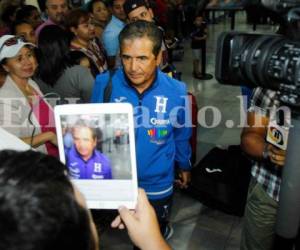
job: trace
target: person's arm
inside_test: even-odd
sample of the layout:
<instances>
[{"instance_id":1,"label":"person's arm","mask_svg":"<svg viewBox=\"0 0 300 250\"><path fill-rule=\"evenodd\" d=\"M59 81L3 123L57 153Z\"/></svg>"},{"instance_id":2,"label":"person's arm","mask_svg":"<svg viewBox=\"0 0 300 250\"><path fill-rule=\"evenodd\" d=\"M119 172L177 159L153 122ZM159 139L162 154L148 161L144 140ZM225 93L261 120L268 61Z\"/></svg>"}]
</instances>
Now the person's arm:
<instances>
[{"instance_id":1,"label":"person's arm","mask_svg":"<svg viewBox=\"0 0 300 250\"><path fill-rule=\"evenodd\" d=\"M33 147L37 147L43 144L48 141L55 145L57 145L57 138L55 133L51 132L46 132L35 135L32 137L30 136L26 137L22 137L21 129L20 129L22 125L20 124L24 123L24 121L21 117L21 116L20 112L24 112L24 109L22 109L22 106L19 106L20 110L16 113L12 113L11 115L7 115L5 112L7 108L12 109L11 103L8 102L13 100L14 99L10 99L4 100L4 97L0 103L0 124L3 124L2 127L4 129L8 132L14 135L29 145L32 144L31 146Z\"/></svg>"},{"instance_id":2,"label":"person's arm","mask_svg":"<svg viewBox=\"0 0 300 250\"><path fill-rule=\"evenodd\" d=\"M177 123L178 121L178 127L174 129L174 136L176 152L175 157L175 161L177 162L180 169L179 175L180 179L176 181L180 188L187 188L191 180L190 170L192 166L190 161L191 155L191 148L189 140L192 134L192 129L191 112L190 107L191 109L191 101L185 89L184 95L185 94L183 99L182 97L182 108L178 112L177 119L178 117Z\"/></svg>"},{"instance_id":3,"label":"person's arm","mask_svg":"<svg viewBox=\"0 0 300 250\"><path fill-rule=\"evenodd\" d=\"M204 40L207 38L207 35L205 35L200 37L196 36L195 35L194 39L199 41Z\"/></svg>"},{"instance_id":4,"label":"person's arm","mask_svg":"<svg viewBox=\"0 0 300 250\"><path fill-rule=\"evenodd\" d=\"M247 125L249 126L244 128L241 135L241 146L245 153L249 155L252 158L258 161L269 160L277 165L283 166L285 158L285 151L277 148L271 144L266 141L267 130L269 122L268 117L260 115L254 112L247 112Z\"/></svg>"},{"instance_id":5,"label":"person's arm","mask_svg":"<svg viewBox=\"0 0 300 250\"><path fill-rule=\"evenodd\" d=\"M55 145L57 146L57 139L56 134L50 131L46 132L44 132L36 135L32 137L23 137L19 139L23 140L26 143L30 145L35 148L46 143L46 142L50 142Z\"/></svg>"},{"instance_id":6,"label":"person's arm","mask_svg":"<svg viewBox=\"0 0 300 250\"><path fill-rule=\"evenodd\" d=\"M197 35L196 40L206 40L208 36L208 32L207 28L205 28L204 27L204 31L202 36L198 36ZM206 24L205 26L206 27Z\"/></svg>"},{"instance_id":7,"label":"person's arm","mask_svg":"<svg viewBox=\"0 0 300 250\"><path fill-rule=\"evenodd\" d=\"M180 188L187 188L191 180L191 173L190 175L191 164L190 160L191 156L191 148L189 140L191 136L192 132L191 112L190 107L191 109L190 101L191 101L186 91L185 92L185 98L182 98L183 100L182 106L184 109L179 110L178 119L178 123L185 126L178 127L174 131L174 135L175 145L176 149L175 160L178 164L180 169L179 175L180 179L176 181Z\"/></svg>"},{"instance_id":8,"label":"person's arm","mask_svg":"<svg viewBox=\"0 0 300 250\"><path fill-rule=\"evenodd\" d=\"M176 180L176 184L182 189L184 189L188 188L188 186L191 181L191 173L190 171L186 171L181 169L179 173L179 178L180 179Z\"/></svg>"},{"instance_id":9,"label":"person's arm","mask_svg":"<svg viewBox=\"0 0 300 250\"><path fill-rule=\"evenodd\" d=\"M159 226L154 209L150 204L147 198L145 191L141 189L139 189L137 205L136 209L133 211L128 210L126 207L119 207L119 216L112 222L111 226L114 228L124 229L126 225L128 232L129 236L133 243L138 247L143 250L151 250L155 249L164 250L169 250L171 249L161 235Z\"/></svg>"},{"instance_id":10,"label":"person's arm","mask_svg":"<svg viewBox=\"0 0 300 250\"><path fill-rule=\"evenodd\" d=\"M267 117L257 114L254 112L248 112L247 115L247 127L244 127L241 136L241 146L245 153L246 153L251 157L257 160L263 160L263 150L264 152L266 146L266 142L265 140L267 132L267 128L269 121Z\"/></svg>"},{"instance_id":11,"label":"person's arm","mask_svg":"<svg viewBox=\"0 0 300 250\"><path fill-rule=\"evenodd\" d=\"M76 84L80 92L80 97L83 101L85 103L89 103L91 98L92 92L94 85L95 80L89 69L83 66L79 65L77 66L76 67L76 71L77 75Z\"/></svg>"},{"instance_id":12,"label":"person's arm","mask_svg":"<svg viewBox=\"0 0 300 250\"><path fill-rule=\"evenodd\" d=\"M208 36L208 33L206 32L204 32L204 34L201 38L201 40L206 40Z\"/></svg>"},{"instance_id":13,"label":"person's arm","mask_svg":"<svg viewBox=\"0 0 300 250\"><path fill-rule=\"evenodd\" d=\"M116 61L116 57L119 52L119 45L118 36L116 36L114 31L109 30L105 30L103 34L103 45L106 51L107 55L107 59L108 69L114 69L115 67Z\"/></svg>"}]
</instances>

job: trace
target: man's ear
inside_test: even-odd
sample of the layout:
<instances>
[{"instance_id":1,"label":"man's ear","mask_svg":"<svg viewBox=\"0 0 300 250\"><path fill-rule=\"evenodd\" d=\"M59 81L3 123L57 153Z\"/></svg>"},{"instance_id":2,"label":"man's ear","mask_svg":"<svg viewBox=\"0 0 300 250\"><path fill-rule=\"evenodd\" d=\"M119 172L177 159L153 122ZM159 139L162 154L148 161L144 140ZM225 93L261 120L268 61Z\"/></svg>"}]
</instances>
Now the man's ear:
<instances>
[{"instance_id":1,"label":"man's ear","mask_svg":"<svg viewBox=\"0 0 300 250\"><path fill-rule=\"evenodd\" d=\"M150 15L152 19L154 18L154 14L152 8L147 9L149 10Z\"/></svg>"},{"instance_id":2,"label":"man's ear","mask_svg":"<svg viewBox=\"0 0 300 250\"><path fill-rule=\"evenodd\" d=\"M156 57L156 65L159 66L161 64L162 60L162 51L161 49Z\"/></svg>"}]
</instances>

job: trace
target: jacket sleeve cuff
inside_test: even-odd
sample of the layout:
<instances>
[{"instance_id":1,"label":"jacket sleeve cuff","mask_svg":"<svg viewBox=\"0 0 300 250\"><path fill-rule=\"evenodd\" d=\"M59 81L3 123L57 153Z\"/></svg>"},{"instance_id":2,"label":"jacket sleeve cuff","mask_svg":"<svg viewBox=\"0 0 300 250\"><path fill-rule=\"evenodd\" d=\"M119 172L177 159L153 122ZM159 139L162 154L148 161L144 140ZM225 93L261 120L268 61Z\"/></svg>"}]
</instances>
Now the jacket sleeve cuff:
<instances>
[{"instance_id":1,"label":"jacket sleeve cuff","mask_svg":"<svg viewBox=\"0 0 300 250\"><path fill-rule=\"evenodd\" d=\"M190 171L192 167L192 165L190 161L190 160L186 162L178 162L178 165L181 170L186 171Z\"/></svg>"}]
</instances>

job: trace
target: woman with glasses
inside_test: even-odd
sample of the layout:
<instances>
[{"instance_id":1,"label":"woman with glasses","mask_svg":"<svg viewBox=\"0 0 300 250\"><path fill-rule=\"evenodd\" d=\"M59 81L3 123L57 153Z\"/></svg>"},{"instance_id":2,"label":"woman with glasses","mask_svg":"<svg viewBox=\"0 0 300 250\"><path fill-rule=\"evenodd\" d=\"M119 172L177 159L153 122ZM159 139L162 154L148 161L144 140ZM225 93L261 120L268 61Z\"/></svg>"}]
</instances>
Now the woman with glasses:
<instances>
[{"instance_id":1,"label":"woman with glasses","mask_svg":"<svg viewBox=\"0 0 300 250\"><path fill-rule=\"evenodd\" d=\"M5 35L0 38L0 62L7 75L4 83L0 89L0 121L1 127L23 140L23 141L39 151L54 156L58 156L57 143L53 115L53 111L50 105L48 104L36 83L31 79L37 67L36 59L33 50L33 44L24 42L22 38L10 35Z\"/></svg>"},{"instance_id":2,"label":"woman with glasses","mask_svg":"<svg viewBox=\"0 0 300 250\"><path fill-rule=\"evenodd\" d=\"M107 68L107 64L106 53L100 41L96 36L95 30L95 26L88 12L84 10L79 9L75 9L70 11L66 20L66 27L71 33L73 37L71 43L71 51L78 51L87 57L90 63L90 68L92 73L94 77L98 74L104 72Z\"/></svg>"}]
</instances>

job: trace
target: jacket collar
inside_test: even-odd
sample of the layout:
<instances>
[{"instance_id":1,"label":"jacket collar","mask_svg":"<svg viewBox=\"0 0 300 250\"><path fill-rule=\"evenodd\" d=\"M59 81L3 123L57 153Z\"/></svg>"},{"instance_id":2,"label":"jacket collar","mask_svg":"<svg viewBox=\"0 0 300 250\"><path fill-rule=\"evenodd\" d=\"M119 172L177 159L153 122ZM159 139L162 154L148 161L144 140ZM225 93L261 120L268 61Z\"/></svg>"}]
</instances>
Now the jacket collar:
<instances>
[{"instance_id":1,"label":"jacket collar","mask_svg":"<svg viewBox=\"0 0 300 250\"><path fill-rule=\"evenodd\" d=\"M151 89L157 86L159 81L159 77L158 77L160 73L158 68L156 68L155 75L155 77L153 81L149 87L142 93L140 94L142 95L150 89ZM126 86L131 88L135 90L136 91L137 91L132 85L128 77L127 77L123 68L121 68L120 71L121 71L121 75L124 80L125 81L122 81Z\"/></svg>"}]
</instances>

